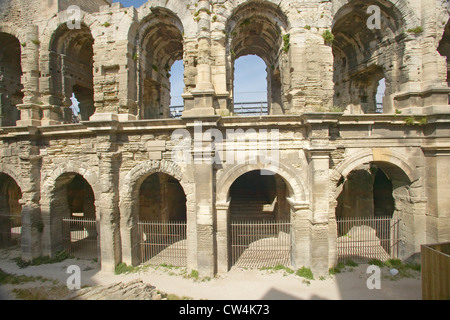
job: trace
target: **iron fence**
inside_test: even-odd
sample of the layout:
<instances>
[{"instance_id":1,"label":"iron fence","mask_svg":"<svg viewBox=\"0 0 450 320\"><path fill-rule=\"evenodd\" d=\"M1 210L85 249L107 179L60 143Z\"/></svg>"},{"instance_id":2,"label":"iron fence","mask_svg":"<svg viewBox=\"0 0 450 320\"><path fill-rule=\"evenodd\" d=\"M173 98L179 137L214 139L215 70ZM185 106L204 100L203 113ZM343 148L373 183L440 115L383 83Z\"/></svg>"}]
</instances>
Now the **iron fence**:
<instances>
[{"instance_id":1,"label":"iron fence","mask_svg":"<svg viewBox=\"0 0 450 320\"><path fill-rule=\"evenodd\" d=\"M343 218L337 219L338 237L337 244L338 254L338 258L341 263L350 260L359 263L365 263L373 259L377 259L383 261L398 257L400 240L399 229L399 219L388 217L370 217L362 218Z\"/></svg>"},{"instance_id":2,"label":"iron fence","mask_svg":"<svg viewBox=\"0 0 450 320\"><path fill-rule=\"evenodd\" d=\"M268 115L269 113L268 103L263 101L264 102L235 102L233 105L233 115L238 116L261 116ZM183 109L184 111L184 106L169 106L170 114L170 118L174 118L177 119L182 117Z\"/></svg>"},{"instance_id":3,"label":"iron fence","mask_svg":"<svg viewBox=\"0 0 450 320\"><path fill-rule=\"evenodd\" d=\"M21 224L21 215L0 214L0 248L6 248L16 246L20 246L21 242L21 233L22 229Z\"/></svg>"},{"instance_id":4,"label":"iron fence","mask_svg":"<svg viewBox=\"0 0 450 320\"><path fill-rule=\"evenodd\" d=\"M281 222L277 221L235 221L231 223L231 264L237 267L252 268L274 267L278 265L282 265L287 266L291 265L291 224L286 221Z\"/></svg>"},{"instance_id":5,"label":"iron fence","mask_svg":"<svg viewBox=\"0 0 450 320\"><path fill-rule=\"evenodd\" d=\"M64 250L74 257L82 259L98 259L98 236L95 219L66 218L63 218L63 242Z\"/></svg>"},{"instance_id":6,"label":"iron fence","mask_svg":"<svg viewBox=\"0 0 450 320\"><path fill-rule=\"evenodd\" d=\"M154 265L159 265L164 264L181 267L187 267L187 222L163 222L141 221L138 224L140 239L141 262Z\"/></svg>"},{"instance_id":7,"label":"iron fence","mask_svg":"<svg viewBox=\"0 0 450 320\"><path fill-rule=\"evenodd\" d=\"M234 105L233 109L234 111L234 115L239 116L259 116L268 115L269 111L268 110L268 106L267 102L235 102Z\"/></svg>"}]
</instances>

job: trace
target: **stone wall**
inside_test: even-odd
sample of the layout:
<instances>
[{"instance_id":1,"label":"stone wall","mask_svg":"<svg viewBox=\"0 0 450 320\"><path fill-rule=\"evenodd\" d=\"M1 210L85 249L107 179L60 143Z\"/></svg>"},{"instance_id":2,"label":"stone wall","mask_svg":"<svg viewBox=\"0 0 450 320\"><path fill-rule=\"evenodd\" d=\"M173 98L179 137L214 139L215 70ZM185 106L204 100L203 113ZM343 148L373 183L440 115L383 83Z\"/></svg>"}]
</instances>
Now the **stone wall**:
<instances>
[{"instance_id":1,"label":"stone wall","mask_svg":"<svg viewBox=\"0 0 450 320\"><path fill-rule=\"evenodd\" d=\"M75 177L83 178L93 192L96 219L100 230L100 252L102 268L111 271L120 262L140 264L138 223L140 208L154 213L151 218L169 217L163 210L185 211L188 231L188 267L208 276L229 271L230 188L238 178L249 172L263 170L276 173L267 197L278 197L278 218L289 216L293 232L293 265L310 267L318 274L325 274L336 262L336 215L356 216L368 208L367 215L374 215L376 210L373 193L374 177L368 170L373 165L383 171L392 186L393 216L402 219L401 259L413 257L425 242L440 242L449 239L448 156L449 114L446 57L448 12L441 1L425 0L420 3L378 1L386 28L370 32L363 28L366 4L361 1L290 1L236 0L187 2L176 0L153 0L138 8L124 8L117 3L102 7L103 0L94 3L98 10L82 1L81 29L69 29L67 12L61 11L49 17L37 13L32 25L22 19L22 8L14 1L2 2L0 32L16 38L21 47L23 102L17 105L21 117L14 126L0 128L0 172L16 182L22 193L22 253L24 260L54 254L61 248L61 218L63 212L71 214L66 192L80 191L71 183ZM233 110L233 66L235 58L256 53L267 63L269 117L229 117ZM217 156L225 145L233 150L242 150L242 143L227 137L226 132L237 129L254 130L253 138L264 139L267 130L276 130L278 138L274 151L256 159L249 155L243 164L222 157L223 163L201 161L205 155ZM185 66L184 111L182 119L169 119L168 98L170 94L168 70L173 62L182 58ZM86 89L85 99L80 123L72 123L67 101L78 86ZM159 187L160 199L167 198L162 211L157 203L156 188L147 179L156 174L179 184L176 191ZM387 84L383 114L374 114L375 83L384 76ZM367 176L355 189L361 193L359 210L351 183L356 171ZM191 138L198 134L196 121L202 122L202 153ZM92 68L92 79L77 77L77 71ZM185 154L190 162L174 161L177 154ZM334 41L326 41L325 30L334 34ZM261 150L250 142L243 150ZM210 136L211 132L224 138L222 142ZM172 135L181 132L182 140ZM41 2L29 1L26 6Z\"/></svg>"}]
</instances>

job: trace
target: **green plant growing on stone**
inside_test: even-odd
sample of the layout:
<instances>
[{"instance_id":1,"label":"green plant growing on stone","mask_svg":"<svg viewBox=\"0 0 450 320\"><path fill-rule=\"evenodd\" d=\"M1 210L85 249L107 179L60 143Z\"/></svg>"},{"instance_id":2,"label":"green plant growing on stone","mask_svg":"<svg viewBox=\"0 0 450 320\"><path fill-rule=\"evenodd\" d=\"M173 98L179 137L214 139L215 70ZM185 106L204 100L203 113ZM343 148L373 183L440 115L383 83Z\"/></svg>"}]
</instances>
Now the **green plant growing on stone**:
<instances>
[{"instance_id":1,"label":"green plant growing on stone","mask_svg":"<svg viewBox=\"0 0 450 320\"><path fill-rule=\"evenodd\" d=\"M416 120L414 116L409 116L411 117L407 117L405 120L406 125L408 126L412 126L416 124Z\"/></svg>"},{"instance_id":2,"label":"green plant growing on stone","mask_svg":"<svg viewBox=\"0 0 450 320\"><path fill-rule=\"evenodd\" d=\"M295 274L300 277L302 277L308 280L314 280L314 277L312 272L310 268L305 267L301 267L303 268L298 269Z\"/></svg>"},{"instance_id":3,"label":"green plant growing on stone","mask_svg":"<svg viewBox=\"0 0 450 320\"><path fill-rule=\"evenodd\" d=\"M284 46L283 45L283 50L286 54L289 51L290 47L290 34L287 34L283 35L283 40Z\"/></svg>"},{"instance_id":4,"label":"green plant growing on stone","mask_svg":"<svg viewBox=\"0 0 450 320\"><path fill-rule=\"evenodd\" d=\"M325 30L322 35L323 39L324 39L325 43L332 43L334 40L334 35L330 32L332 31L326 30Z\"/></svg>"},{"instance_id":5,"label":"green plant growing on stone","mask_svg":"<svg viewBox=\"0 0 450 320\"><path fill-rule=\"evenodd\" d=\"M423 32L424 32L424 31L423 27L419 26L417 27L408 29L407 32L410 33L419 34Z\"/></svg>"}]
</instances>

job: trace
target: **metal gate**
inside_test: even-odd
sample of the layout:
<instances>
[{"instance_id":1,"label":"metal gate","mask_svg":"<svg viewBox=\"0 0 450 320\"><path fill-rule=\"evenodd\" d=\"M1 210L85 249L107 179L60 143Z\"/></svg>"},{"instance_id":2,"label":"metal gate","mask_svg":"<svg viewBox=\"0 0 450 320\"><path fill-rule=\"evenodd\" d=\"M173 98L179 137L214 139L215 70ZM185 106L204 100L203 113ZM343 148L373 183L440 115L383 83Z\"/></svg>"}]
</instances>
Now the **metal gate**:
<instances>
[{"instance_id":1,"label":"metal gate","mask_svg":"<svg viewBox=\"0 0 450 320\"><path fill-rule=\"evenodd\" d=\"M398 258L400 238L399 230L400 220L389 217L370 217L366 218L343 218L337 220L338 236L337 242L338 258L341 263L350 260L359 263L365 263L373 259L384 261L395 258Z\"/></svg>"},{"instance_id":2,"label":"metal gate","mask_svg":"<svg viewBox=\"0 0 450 320\"><path fill-rule=\"evenodd\" d=\"M278 265L288 266L291 265L291 224L286 221L282 222L276 221L235 221L231 223L231 264L237 267L251 268L274 267Z\"/></svg>"},{"instance_id":3,"label":"metal gate","mask_svg":"<svg viewBox=\"0 0 450 320\"><path fill-rule=\"evenodd\" d=\"M71 255L77 258L84 259L98 259L98 236L95 219L66 218L63 218L63 243L64 249Z\"/></svg>"},{"instance_id":4,"label":"metal gate","mask_svg":"<svg viewBox=\"0 0 450 320\"><path fill-rule=\"evenodd\" d=\"M160 222L142 221L138 223L140 239L141 262L154 265L159 265L164 264L181 267L187 267L187 222Z\"/></svg>"}]
</instances>

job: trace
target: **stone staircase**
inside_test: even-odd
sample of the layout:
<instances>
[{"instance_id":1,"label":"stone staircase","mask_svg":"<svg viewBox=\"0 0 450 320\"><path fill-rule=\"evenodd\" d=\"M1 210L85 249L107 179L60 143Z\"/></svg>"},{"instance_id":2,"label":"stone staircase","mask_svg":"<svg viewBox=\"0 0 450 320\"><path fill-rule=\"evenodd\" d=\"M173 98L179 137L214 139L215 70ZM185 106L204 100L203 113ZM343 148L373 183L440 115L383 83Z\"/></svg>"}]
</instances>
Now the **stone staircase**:
<instances>
[{"instance_id":1,"label":"stone staircase","mask_svg":"<svg viewBox=\"0 0 450 320\"><path fill-rule=\"evenodd\" d=\"M274 220L275 216L273 207L267 196L264 192L261 187L251 182L247 182L237 187L233 188L231 195L231 203L230 207L231 217L233 221L254 220Z\"/></svg>"}]
</instances>

